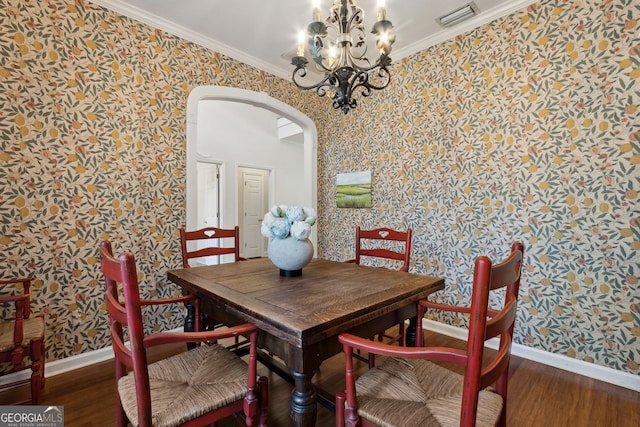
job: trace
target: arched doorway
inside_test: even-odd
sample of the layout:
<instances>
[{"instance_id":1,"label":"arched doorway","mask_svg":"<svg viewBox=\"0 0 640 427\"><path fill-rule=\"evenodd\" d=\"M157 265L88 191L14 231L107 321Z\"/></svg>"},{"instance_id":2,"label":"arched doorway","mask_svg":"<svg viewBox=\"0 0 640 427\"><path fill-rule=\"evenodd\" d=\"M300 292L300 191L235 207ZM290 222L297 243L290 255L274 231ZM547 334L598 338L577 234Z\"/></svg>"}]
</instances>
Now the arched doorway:
<instances>
[{"instance_id":1,"label":"arched doorway","mask_svg":"<svg viewBox=\"0 0 640 427\"><path fill-rule=\"evenodd\" d=\"M217 86L202 86L194 89L190 94L187 101L186 158L186 225L187 229L197 228L197 203L198 187L197 183L198 141L198 109L202 101L211 100L245 104L264 109L297 124L303 131L303 159L302 178L304 191L303 202L304 206L316 207L317 199L317 131L313 121L296 109L262 92L256 92L243 89ZM233 203L234 207L238 207L237 192L221 193L222 203ZM278 195L277 187L269 197L269 202L273 204L287 202ZM230 223L239 224L239 214L236 208ZM314 244L317 240L317 228L314 228L311 238ZM243 166L243 159L239 158L232 167ZM214 158L216 153L206 153Z\"/></svg>"}]
</instances>

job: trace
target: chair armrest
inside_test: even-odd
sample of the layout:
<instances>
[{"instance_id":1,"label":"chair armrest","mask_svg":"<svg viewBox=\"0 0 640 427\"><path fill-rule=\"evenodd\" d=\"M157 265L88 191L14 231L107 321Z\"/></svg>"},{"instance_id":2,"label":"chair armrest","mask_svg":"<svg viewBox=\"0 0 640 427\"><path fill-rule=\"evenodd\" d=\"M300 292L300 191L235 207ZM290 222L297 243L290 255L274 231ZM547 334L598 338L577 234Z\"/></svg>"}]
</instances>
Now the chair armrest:
<instances>
[{"instance_id":1,"label":"chair armrest","mask_svg":"<svg viewBox=\"0 0 640 427\"><path fill-rule=\"evenodd\" d=\"M21 295L17 295L2 297L0 299L0 303L15 303L15 311L13 319L14 323L13 332L13 342L16 347L20 346L24 337L24 319L28 319L30 314L29 305L29 295L19 294Z\"/></svg>"},{"instance_id":2,"label":"chair armrest","mask_svg":"<svg viewBox=\"0 0 640 427\"><path fill-rule=\"evenodd\" d=\"M25 298L24 303L23 314L24 318L29 318L31 313L30 300L30 289L31 283L34 279L30 277L29 278L7 279L0 280L0 287L8 285L15 285L22 282L23 288L22 292L18 293L13 297ZM4 303L12 301L10 296L8 297L1 297L0 302ZM16 289L18 287L12 286ZM17 299L13 300L13 301L17 301Z\"/></svg>"},{"instance_id":3,"label":"chair armrest","mask_svg":"<svg viewBox=\"0 0 640 427\"><path fill-rule=\"evenodd\" d=\"M4 296L0 297L0 303L9 303L13 302L22 301L26 303L27 305L29 302L29 295L27 294L18 294L20 295Z\"/></svg>"},{"instance_id":4,"label":"chair armrest","mask_svg":"<svg viewBox=\"0 0 640 427\"><path fill-rule=\"evenodd\" d=\"M147 348L159 345L175 343L192 342L210 342L247 334L257 331L257 328L251 324L245 324L226 329L219 329L214 331L196 332L175 332L155 333L144 337L144 347Z\"/></svg>"},{"instance_id":5,"label":"chair armrest","mask_svg":"<svg viewBox=\"0 0 640 427\"><path fill-rule=\"evenodd\" d=\"M15 303L15 311L13 319L16 321L15 333L16 337L16 342L20 342L22 339L22 320L29 318L31 313L30 310L29 294L20 294L16 295L0 297L0 304Z\"/></svg>"},{"instance_id":6,"label":"chair armrest","mask_svg":"<svg viewBox=\"0 0 640 427\"><path fill-rule=\"evenodd\" d=\"M440 361L444 361L464 366L466 362L467 356L464 350L446 347L405 347L387 344L377 341L373 341L345 333L338 336L339 340L343 345L344 351L347 355L352 354L352 349L357 349L378 355L394 357L417 358Z\"/></svg>"},{"instance_id":7,"label":"chair armrest","mask_svg":"<svg viewBox=\"0 0 640 427\"><path fill-rule=\"evenodd\" d=\"M452 312L465 313L469 314L471 311L470 307L462 306L456 306L445 304L433 302L426 300L421 300L417 302L422 307Z\"/></svg>"}]
</instances>

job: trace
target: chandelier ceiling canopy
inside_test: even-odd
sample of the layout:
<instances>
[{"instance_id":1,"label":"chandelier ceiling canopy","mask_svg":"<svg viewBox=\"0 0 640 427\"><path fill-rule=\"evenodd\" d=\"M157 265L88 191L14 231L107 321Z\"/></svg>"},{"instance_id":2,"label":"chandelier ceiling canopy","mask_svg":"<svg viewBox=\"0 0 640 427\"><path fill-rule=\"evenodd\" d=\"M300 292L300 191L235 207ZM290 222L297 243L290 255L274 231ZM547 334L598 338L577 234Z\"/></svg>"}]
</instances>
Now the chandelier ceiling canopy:
<instances>
[{"instance_id":1,"label":"chandelier ceiling canopy","mask_svg":"<svg viewBox=\"0 0 640 427\"><path fill-rule=\"evenodd\" d=\"M314 0L312 16L312 22L307 26L307 30L299 35L297 53L291 62L295 67L292 77L293 82L300 88L307 90L314 89L319 96L324 96L329 90L333 108L342 110L345 114L358 105L353 96L360 92L365 97L370 95L372 89L381 90L388 86L390 79L388 67L391 63L390 53L392 45L395 41L395 36L389 33L393 27L391 22L386 19L384 0L378 0L377 19L371 31L375 36L375 45L379 56L373 64L366 56L367 49L363 10L356 4L356 0L334 0L326 19L321 22L320 0ZM316 70L324 74L319 82L309 85L304 83L302 79L307 75L308 60L306 54L310 57Z\"/></svg>"}]
</instances>

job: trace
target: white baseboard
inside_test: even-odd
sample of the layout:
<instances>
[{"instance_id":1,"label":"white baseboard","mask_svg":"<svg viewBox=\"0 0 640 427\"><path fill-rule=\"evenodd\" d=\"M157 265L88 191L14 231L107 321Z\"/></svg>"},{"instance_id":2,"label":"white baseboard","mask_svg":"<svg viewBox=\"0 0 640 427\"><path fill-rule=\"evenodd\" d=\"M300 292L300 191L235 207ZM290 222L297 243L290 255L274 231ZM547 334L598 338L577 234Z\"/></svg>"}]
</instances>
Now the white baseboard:
<instances>
[{"instance_id":1,"label":"white baseboard","mask_svg":"<svg viewBox=\"0 0 640 427\"><path fill-rule=\"evenodd\" d=\"M112 346L108 346L100 349L54 361L45 363L45 378L47 378L108 360L113 359L114 357ZM25 379L31 375L31 371L28 369L0 377L0 386ZM167 332L174 332L183 331L183 328L180 327Z\"/></svg>"},{"instance_id":2,"label":"white baseboard","mask_svg":"<svg viewBox=\"0 0 640 427\"><path fill-rule=\"evenodd\" d=\"M583 361L514 343L512 346L512 354L526 359L581 375L629 389L640 392L640 376L616 370L592 363ZM468 335L468 329L460 328L427 319L423 319L423 327L428 330L462 340L466 340ZM494 338L488 342L488 346L492 348L498 348L498 340Z\"/></svg>"},{"instance_id":3,"label":"white baseboard","mask_svg":"<svg viewBox=\"0 0 640 427\"><path fill-rule=\"evenodd\" d=\"M513 355L591 378L640 392L640 376L635 375L587 362L552 353L518 344L512 344L512 351ZM100 349L55 361L46 363L45 374L47 378L114 358L111 346ZM431 331L462 340L467 340L468 330L437 322L427 319L423 319L423 327ZM29 369L1 377L0 385L9 383L27 378L30 374ZM491 339L487 345L492 348L497 348L498 344L497 339Z\"/></svg>"},{"instance_id":4,"label":"white baseboard","mask_svg":"<svg viewBox=\"0 0 640 427\"><path fill-rule=\"evenodd\" d=\"M101 349L50 362L45 363L45 377L47 378L74 370L107 360L112 359L114 354L111 346ZM2 385L26 379L31 375L31 370L27 369L1 377L0 381L0 385Z\"/></svg>"}]
</instances>

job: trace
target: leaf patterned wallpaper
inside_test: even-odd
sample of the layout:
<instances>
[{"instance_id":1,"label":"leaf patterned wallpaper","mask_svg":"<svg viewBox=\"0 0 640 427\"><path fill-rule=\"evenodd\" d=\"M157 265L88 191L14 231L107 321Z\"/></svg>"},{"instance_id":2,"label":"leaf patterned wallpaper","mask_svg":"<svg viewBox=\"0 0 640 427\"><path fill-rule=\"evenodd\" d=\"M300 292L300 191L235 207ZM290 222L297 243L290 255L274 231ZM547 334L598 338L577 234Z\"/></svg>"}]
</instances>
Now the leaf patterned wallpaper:
<instances>
[{"instance_id":1,"label":"leaf patterned wallpaper","mask_svg":"<svg viewBox=\"0 0 640 427\"><path fill-rule=\"evenodd\" d=\"M445 276L448 287L436 298L446 301L467 302L474 258L482 253L499 260L515 238L526 243L525 273L515 338L518 343L631 373L639 374L640 298L637 281L640 274L640 209L637 192L640 187L640 123L636 109L640 102L640 1L547 0L394 64L392 86L373 94L347 115L331 111L328 99L297 92L289 82L83 1L2 0L0 15L0 104L0 276L36 276L33 294L37 308L47 313L49 361L109 346L97 254L99 240L113 239L116 251L131 250L136 254L145 294L166 295L178 292L165 278L166 269L179 267L178 227L184 222L185 107L189 90L201 85L224 85L265 92L305 112L318 125L318 166L319 256L340 261L352 257L355 225L414 227L413 272ZM355 210L335 208L335 174L370 169L373 174L373 208ZM177 327L181 314L150 311L145 314L155 330ZM449 323L464 325L459 318L442 318Z\"/></svg>"},{"instance_id":2,"label":"leaf patterned wallpaper","mask_svg":"<svg viewBox=\"0 0 640 427\"><path fill-rule=\"evenodd\" d=\"M85 1L2 0L0 11L0 105L0 277L36 277L32 292L35 309L47 315L47 360L56 360L110 345L98 254L99 241L110 238L116 252L131 251L136 255L143 292L149 296L166 296L180 292L166 280L166 270L181 267L179 229L185 220L185 147L186 101L191 88L204 85L234 86L256 91L264 91L304 112L308 108L323 109L316 97L296 94L293 84L219 54L105 10ZM147 321L156 331L181 325L182 310L171 313L146 310Z\"/></svg>"},{"instance_id":3,"label":"leaf patterned wallpaper","mask_svg":"<svg viewBox=\"0 0 640 427\"><path fill-rule=\"evenodd\" d=\"M391 88L375 93L347 116L335 115L338 125L322 128L319 155L320 250L324 257L338 260L353 257L354 226L374 227L382 225L415 230L411 271L446 277L446 289L435 298L451 303L469 303L474 258L484 253L497 262L506 256L513 240L525 243L525 269L515 337L517 343L631 373L640 374L640 201L640 115L640 0L589 1L548 0L414 55L396 65ZM372 170L373 209L347 210L334 207L335 174L361 170ZM466 326L459 318L440 318L449 323Z\"/></svg>"}]
</instances>

